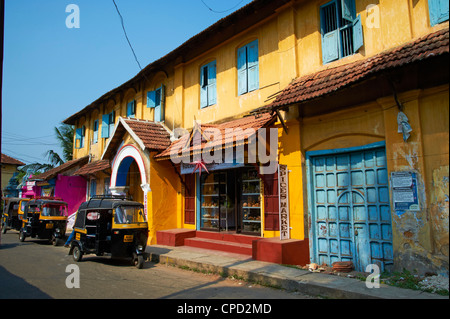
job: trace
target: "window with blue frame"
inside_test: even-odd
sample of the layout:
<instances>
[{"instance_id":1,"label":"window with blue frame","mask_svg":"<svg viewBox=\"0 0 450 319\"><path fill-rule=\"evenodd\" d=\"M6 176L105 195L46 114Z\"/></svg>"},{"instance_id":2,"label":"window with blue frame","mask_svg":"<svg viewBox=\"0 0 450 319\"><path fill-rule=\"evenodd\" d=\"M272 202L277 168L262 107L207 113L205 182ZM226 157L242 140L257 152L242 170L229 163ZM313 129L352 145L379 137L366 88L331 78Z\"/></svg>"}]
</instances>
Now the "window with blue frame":
<instances>
[{"instance_id":1,"label":"window with blue frame","mask_svg":"<svg viewBox=\"0 0 450 319\"><path fill-rule=\"evenodd\" d=\"M127 117L130 118L135 118L136 112L136 104L135 99L127 104Z\"/></svg>"},{"instance_id":2,"label":"window with blue frame","mask_svg":"<svg viewBox=\"0 0 450 319\"><path fill-rule=\"evenodd\" d=\"M449 20L449 1L447 0L428 0L429 11L430 19L430 26L434 26L445 21Z\"/></svg>"},{"instance_id":3,"label":"window with blue frame","mask_svg":"<svg viewBox=\"0 0 450 319\"><path fill-rule=\"evenodd\" d=\"M360 15L356 16L355 0L333 0L320 7L320 14L322 42L322 52L323 64L331 62L356 53L364 44L362 24Z\"/></svg>"},{"instance_id":4,"label":"window with blue frame","mask_svg":"<svg viewBox=\"0 0 450 319\"><path fill-rule=\"evenodd\" d=\"M216 60L201 67L200 76L200 107L203 108L213 105L217 103L217 87L216 82L217 84L216 75Z\"/></svg>"},{"instance_id":5,"label":"window with blue frame","mask_svg":"<svg viewBox=\"0 0 450 319\"><path fill-rule=\"evenodd\" d=\"M95 179L92 179L90 182L90 197L92 197L96 195L96 193L97 183Z\"/></svg>"},{"instance_id":6,"label":"window with blue frame","mask_svg":"<svg viewBox=\"0 0 450 319\"><path fill-rule=\"evenodd\" d=\"M149 91L147 94L147 107L149 108L153 108L154 110L154 122L164 122L165 120L165 87L166 86L162 85L159 88L153 91Z\"/></svg>"},{"instance_id":7,"label":"window with blue frame","mask_svg":"<svg viewBox=\"0 0 450 319\"><path fill-rule=\"evenodd\" d=\"M97 120L94 121L93 132L93 144L96 144L98 141L98 135L99 125L99 121Z\"/></svg>"},{"instance_id":8,"label":"window with blue frame","mask_svg":"<svg viewBox=\"0 0 450 319\"><path fill-rule=\"evenodd\" d=\"M115 122L115 111L112 112L108 114L104 114L102 117L102 124L101 137L103 138L107 138L111 137L114 130Z\"/></svg>"},{"instance_id":9,"label":"window with blue frame","mask_svg":"<svg viewBox=\"0 0 450 319\"><path fill-rule=\"evenodd\" d=\"M76 129L75 136L75 147L76 149L80 149L84 148L85 140L85 126L81 126L83 127Z\"/></svg>"},{"instance_id":10,"label":"window with blue frame","mask_svg":"<svg viewBox=\"0 0 450 319\"><path fill-rule=\"evenodd\" d=\"M258 40L256 40L238 49L237 54L238 83L238 95L242 95L249 92L259 89L259 57Z\"/></svg>"}]
</instances>

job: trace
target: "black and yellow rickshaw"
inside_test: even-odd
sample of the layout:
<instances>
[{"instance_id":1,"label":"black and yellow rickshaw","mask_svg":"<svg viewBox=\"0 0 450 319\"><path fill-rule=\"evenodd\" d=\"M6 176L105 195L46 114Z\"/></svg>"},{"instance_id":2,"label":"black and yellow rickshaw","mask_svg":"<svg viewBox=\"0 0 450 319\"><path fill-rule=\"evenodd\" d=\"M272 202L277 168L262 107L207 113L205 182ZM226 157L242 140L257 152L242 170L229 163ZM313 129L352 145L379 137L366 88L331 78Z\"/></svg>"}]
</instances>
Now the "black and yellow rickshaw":
<instances>
[{"instance_id":1,"label":"black and yellow rickshaw","mask_svg":"<svg viewBox=\"0 0 450 319\"><path fill-rule=\"evenodd\" d=\"M9 230L15 230L19 231L22 227L23 217L25 204L30 200L27 198L22 198L12 197L10 198L6 197L2 199L4 204L4 209L1 221L1 225L2 233L5 234Z\"/></svg>"},{"instance_id":2,"label":"black and yellow rickshaw","mask_svg":"<svg viewBox=\"0 0 450 319\"><path fill-rule=\"evenodd\" d=\"M100 257L105 254L110 254L112 258L130 258L135 266L140 269L144 266L144 256L148 238L148 224L144 212L144 206L140 203L132 201L125 197L121 196L95 196L88 201L81 204L78 210L74 226L74 238L71 244L69 253L76 262L81 261L83 255L90 254L95 254Z\"/></svg>"},{"instance_id":3,"label":"black and yellow rickshaw","mask_svg":"<svg viewBox=\"0 0 450 319\"><path fill-rule=\"evenodd\" d=\"M48 197L30 199L25 207L22 227L20 231L19 239L22 243L26 237L45 239L49 240L56 246L60 240L64 240L66 231L67 224L68 204L60 199Z\"/></svg>"}]
</instances>

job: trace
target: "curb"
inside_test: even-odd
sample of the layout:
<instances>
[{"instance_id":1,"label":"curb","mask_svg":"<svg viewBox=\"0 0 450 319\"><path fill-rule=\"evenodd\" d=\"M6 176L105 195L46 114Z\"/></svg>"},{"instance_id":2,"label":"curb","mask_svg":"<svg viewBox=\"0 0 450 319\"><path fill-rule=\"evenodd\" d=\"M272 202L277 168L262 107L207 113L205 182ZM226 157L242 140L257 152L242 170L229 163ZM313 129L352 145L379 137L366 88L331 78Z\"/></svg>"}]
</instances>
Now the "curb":
<instances>
[{"instance_id":1,"label":"curb","mask_svg":"<svg viewBox=\"0 0 450 319\"><path fill-rule=\"evenodd\" d=\"M148 249L149 261L166 265L176 266L198 272L217 274L224 277L233 277L264 286L298 292L313 296L334 299L448 299L448 297L419 291L399 288L381 284L379 289L367 289L365 282L352 278L316 273L271 263L251 260L243 260L228 258L202 253L177 252L173 247L162 247L162 252L158 252L162 246Z\"/></svg>"}]
</instances>

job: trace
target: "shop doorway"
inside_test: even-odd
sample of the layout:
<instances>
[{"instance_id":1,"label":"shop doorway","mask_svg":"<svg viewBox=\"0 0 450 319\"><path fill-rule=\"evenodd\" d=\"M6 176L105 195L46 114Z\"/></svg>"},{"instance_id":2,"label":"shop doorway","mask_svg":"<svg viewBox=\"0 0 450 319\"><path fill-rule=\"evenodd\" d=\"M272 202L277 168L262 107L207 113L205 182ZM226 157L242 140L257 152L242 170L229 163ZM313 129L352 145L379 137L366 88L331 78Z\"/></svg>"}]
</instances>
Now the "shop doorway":
<instances>
[{"instance_id":1,"label":"shop doorway","mask_svg":"<svg viewBox=\"0 0 450 319\"><path fill-rule=\"evenodd\" d=\"M241 233L255 236L261 236L261 181L256 169L252 167L218 171L202 175L200 179L200 230L222 232Z\"/></svg>"}]
</instances>

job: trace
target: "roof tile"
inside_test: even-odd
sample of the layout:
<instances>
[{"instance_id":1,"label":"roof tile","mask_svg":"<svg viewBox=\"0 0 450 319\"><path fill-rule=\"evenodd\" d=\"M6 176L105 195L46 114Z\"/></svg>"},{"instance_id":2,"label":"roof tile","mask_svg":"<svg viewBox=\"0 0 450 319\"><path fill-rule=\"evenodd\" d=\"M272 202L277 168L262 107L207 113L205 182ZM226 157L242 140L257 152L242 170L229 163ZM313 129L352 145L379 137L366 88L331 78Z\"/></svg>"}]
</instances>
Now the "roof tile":
<instances>
[{"instance_id":1,"label":"roof tile","mask_svg":"<svg viewBox=\"0 0 450 319\"><path fill-rule=\"evenodd\" d=\"M203 124L199 127L202 133L208 137L212 136L209 142L207 141L202 141L200 145L195 143L189 147L189 154L199 152L206 147L218 149L219 147L226 148L237 144L248 143L249 138L253 138L253 135L249 136L244 132L248 129L251 129L255 131L268 125L273 121L274 117L268 113L264 113L266 114L254 115L231 121L219 124ZM154 157L158 159L165 159L171 156L181 156L181 151L194 133L193 130L191 133L183 136L178 140L173 142L165 151ZM214 129L219 130L222 138L215 141L212 134ZM241 128L243 131L237 131L236 128Z\"/></svg>"},{"instance_id":2,"label":"roof tile","mask_svg":"<svg viewBox=\"0 0 450 319\"><path fill-rule=\"evenodd\" d=\"M402 66L442 54L449 53L449 29L446 28L390 50L385 51L367 59L362 60L328 69L304 76L299 78L294 81L279 94L273 103L265 108L269 109L282 107L291 104L304 102L331 93L360 81L373 75L377 72Z\"/></svg>"}]
</instances>

